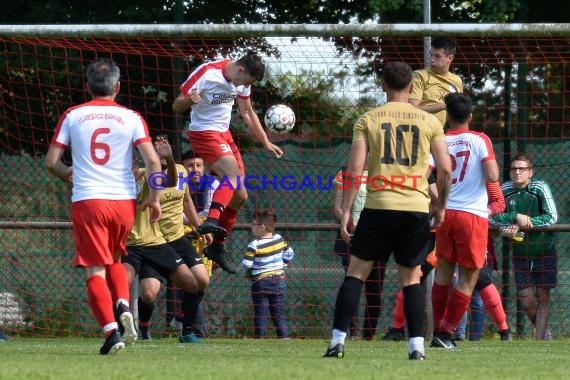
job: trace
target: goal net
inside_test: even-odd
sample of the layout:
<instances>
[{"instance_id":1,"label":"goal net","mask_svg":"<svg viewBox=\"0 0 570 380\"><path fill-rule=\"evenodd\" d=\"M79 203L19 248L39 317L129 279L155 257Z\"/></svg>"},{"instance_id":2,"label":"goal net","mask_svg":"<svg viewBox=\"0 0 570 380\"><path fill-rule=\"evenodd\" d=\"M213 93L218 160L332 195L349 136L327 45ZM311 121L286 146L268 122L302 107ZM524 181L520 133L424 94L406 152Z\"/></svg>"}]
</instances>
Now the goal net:
<instances>
[{"instance_id":1,"label":"goal net","mask_svg":"<svg viewBox=\"0 0 570 380\"><path fill-rule=\"evenodd\" d=\"M234 264L238 264L251 237L248 221L256 207L272 207L278 215L278 230L295 250L296 256L287 269L287 313L291 337L322 337L329 336L336 293L344 275L341 258L332 253L338 223L333 214L335 190L330 181L347 161L354 122L361 113L386 101L380 82L384 63L401 59L416 69L424 67L427 36L445 35L455 37L459 47L451 70L462 77L466 91L476 103L472 128L489 134L506 181L508 161L516 151L527 152L535 160L536 176L550 183L558 207L559 224L556 228L559 262L558 287L552 291L550 327L555 337L570 333L566 317L570 308L569 241L567 237L570 201L566 186L570 186L569 96L570 80L570 29L563 25L477 25L162 25L0 26L0 184L0 273L0 328L10 334L58 336L99 333L87 304L83 272L73 268L74 245L70 223L70 188L47 173L42 161L58 119L67 108L90 99L85 86L85 66L97 57L110 57L121 67L121 92L116 101L141 113L148 123L152 135L167 134L177 158L189 147L186 135L188 116L175 116L170 107L188 73L205 60L240 57L248 48L260 52L267 64L266 80L254 86L252 101L260 119L271 105L285 103L295 111L297 123L289 135L268 135L286 154L278 161L256 143L236 113L231 129L243 155L247 174L257 177L248 182L249 198L227 243ZM250 293L251 282L241 274L231 275L215 270L202 306L203 326L211 336L253 336L253 309ZM494 239L500 270L493 277L503 295L511 328L522 335L529 335L532 327L517 304L509 247L499 238ZM398 285L396 267L392 260L387 265L377 330L379 335L389 328ZM153 320L153 336L173 334L169 326L175 308L162 291ZM363 297L355 325L362 331L365 302ZM496 331L491 320L487 320L487 335ZM276 336L270 322L269 336Z\"/></svg>"}]
</instances>

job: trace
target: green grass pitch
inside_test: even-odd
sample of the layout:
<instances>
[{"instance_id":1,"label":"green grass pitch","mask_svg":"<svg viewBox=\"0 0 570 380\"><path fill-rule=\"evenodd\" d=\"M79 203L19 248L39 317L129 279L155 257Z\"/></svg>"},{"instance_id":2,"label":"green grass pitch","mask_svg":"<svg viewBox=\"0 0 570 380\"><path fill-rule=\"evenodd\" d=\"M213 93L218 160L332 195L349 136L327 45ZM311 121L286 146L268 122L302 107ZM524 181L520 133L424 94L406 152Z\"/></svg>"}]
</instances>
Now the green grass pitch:
<instances>
[{"instance_id":1,"label":"green grass pitch","mask_svg":"<svg viewBox=\"0 0 570 380\"><path fill-rule=\"evenodd\" d=\"M426 348L427 361L421 362L407 360L407 342L347 341L344 359L322 358L327 345L326 340L226 339L209 338L200 344L180 344L175 339L165 338L137 343L112 356L100 356L97 351L102 343L101 339L46 339L14 338L0 345L0 379L97 379L194 379L198 380L215 379L339 379L439 379L563 379L568 378L568 339L549 341L517 340L508 343L488 338L480 342L461 342L458 350L449 350Z\"/></svg>"}]
</instances>

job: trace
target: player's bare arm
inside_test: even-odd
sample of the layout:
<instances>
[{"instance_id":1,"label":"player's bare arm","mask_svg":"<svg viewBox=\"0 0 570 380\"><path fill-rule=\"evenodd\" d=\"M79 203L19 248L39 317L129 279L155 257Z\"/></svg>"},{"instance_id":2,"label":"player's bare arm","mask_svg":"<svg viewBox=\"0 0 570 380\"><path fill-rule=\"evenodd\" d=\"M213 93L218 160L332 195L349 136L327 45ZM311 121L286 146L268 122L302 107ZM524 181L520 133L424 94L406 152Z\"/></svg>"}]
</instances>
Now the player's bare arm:
<instances>
[{"instance_id":1,"label":"player's bare arm","mask_svg":"<svg viewBox=\"0 0 570 380\"><path fill-rule=\"evenodd\" d=\"M197 227L202 224L202 220L200 218L190 197L188 193L184 192L183 205L183 210L184 214L188 220L189 224L190 224L196 228Z\"/></svg>"},{"instance_id":2,"label":"player's bare arm","mask_svg":"<svg viewBox=\"0 0 570 380\"><path fill-rule=\"evenodd\" d=\"M65 164L61 161L61 157L63 156L64 150L54 145L51 145L48 151L44 160L46 167L49 172L65 181L71 181L72 171L72 167Z\"/></svg>"},{"instance_id":3,"label":"player's bare arm","mask_svg":"<svg viewBox=\"0 0 570 380\"><path fill-rule=\"evenodd\" d=\"M178 174L176 170L176 163L173 156L171 147L169 143L165 137L161 136L156 138L154 145L156 151L160 159L165 161L167 170L168 184L167 182L166 187L176 187L177 183Z\"/></svg>"},{"instance_id":4,"label":"player's bare arm","mask_svg":"<svg viewBox=\"0 0 570 380\"><path fill-rule=\"evenodd\" d=\"M237 100L237 104L240 114L254 137L263 145L264 149L274 154L277 158L281 158L283 155L283 151L277 146L270 141L262 127L258 116L252 107L251 100L238 98Z\"/></svg>"},{"instance_id":5,"label":"player's bare arm","mask_svg":"<svg viewBox=\"0 0 570 380\"><path fill-rule=\"evenodd\" d=\"M178 96L174 101L172 105L173 112L180 114L185 112L195 104L197 104L201 99L200 94L197 89L193 89L189 94L185 94L181 92Z\"/></svg>"},{"instance_id":6,"label":"player's bare arm","mask_svg":"<svg viewBox=\"0 0 570 380\"><path fill-rule=\"evenodd\" d=\"M484 161L482 165L486 183L494 183L499 181L499 170L498 165L495 159Z\"/></svg>"},{"instance_id":7,"label":"player's bare arm","mask_svg":"<svg viewBox=\"0 0 570 380\"><path fill-rule=\"evenodd\" d=\"M437 113L441 111L446 110L446 106L443 102L430 105L421 105L419 100L411 98L410 99L409 97L408 102L417 108L433 114Z\"/></svg>"},{"instance_id":8,"label":"player's bare arm","mask_svg":"<svg viewBox=\"0 0 570 380\"><path fill-rule=\"evenodd\" d=\"M443 222L445 213L445 208L450 191L452 178L451 161L445 140L440 140L431 142L431 152L435 160L437 173L436 181L438 197L436 202L433 202L432 209L433 211L434 223L433 227L437 227Z\"/></svg>"},{"instance_id":9,"label":"player's bare arm","mask_svg":"<svg viewBox=\"0 0 570 380\"><path fill-rule=\"evenodd\" d=\"M435 208L437 208L438 197L437 188L437 184L435 183L431 183L429 184L428 185L428 194L430 197L429 213L430 223L432 220L432 216L433 218ZM431 174L431 169L430 172Z\"/></svg>"},{"instance_id":10,"label":"player's bare arm","mask_svg":"<svg viewBox=\"0 0 570 380\"><path fill-rule=\"evenodd\" d=\"M335 192L335 197L333 207L333 213L336 219L340 220L342 216L342 204L344 196L344 190L340 188L337 188Z\"/></svg>"},{"instance_id":11,"label":"player's bare arm","mask_svg":"<svg viewBox=\"0 0 570 380\"><path fill-rule=\"evenodd\" d=\"M350 239L350 233L352 209L357 191L355 178L362 175L367 155L367 145L365 141L361 140L357 140L352 143L349 161L347 167L347 172L352 183L352 184L348 189L344 190L344 194L342 204L342 215L340 221L340 230L342 238L348 243Z\"/></svg>"},{"instance_id":12,"label":"player's bare arm","mask_svg":"<svg viewBox=\"0 0 570 380\"><path fill-rule=\"evenodd\" d=\"M337 188L335 194L333 209L333 213L336 219L342 220L343 212L342 206L343 204L343 199L346 191L341 188ZM356 226L352 217L352 212L347 224L347 228L349 233L353 233Z\"/></svg>"},{"instance_id":13,"label":"player's bare arm","mask_svg":"<svg viewBox=\"0 0 570 380\"><path fill-rule=\"evenodd\" d=\"M161 171L160 159L152 143L150 142L143 142L138 145L138 149L144 161L146 173L155 173ZM142 206L142 210L149 208L151 209L150 221L153 223L159 220L161 215L161 209L159 199L159 194L157 189L151 186L149 196Z\"/></svg>"}]
</instances>

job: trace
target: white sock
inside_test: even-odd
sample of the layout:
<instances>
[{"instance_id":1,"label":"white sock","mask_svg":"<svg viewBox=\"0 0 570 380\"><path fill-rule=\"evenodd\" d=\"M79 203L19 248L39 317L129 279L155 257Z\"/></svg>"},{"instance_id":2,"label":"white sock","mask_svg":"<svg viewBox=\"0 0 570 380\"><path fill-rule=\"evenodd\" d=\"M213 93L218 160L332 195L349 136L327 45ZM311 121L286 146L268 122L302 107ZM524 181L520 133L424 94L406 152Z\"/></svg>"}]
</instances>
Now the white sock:
<instances>
[{"instance_id":1,"label":"white sock","mask_svg":"<svg viewBox=\"0 0 570 380\"><path fill-rule=\"evenodd\" d=\"M118 326L117 322L111 322L103 327L103 331L105 334L110 331L119 329L118 328Z\"/></svg>"},{"instance_id":2,"label":"white sock","mask_svg":"<svg viewBox=\"0 0 570 380\"><path fill-rule=\"evenodd\" d=\"M116 303L116 304L117 309L121 303L128 307L130 307L129 301L122 298L118 299Z\"/></svg>"},{"instance_id":3,"label":"white sock","mask_svg":"<svg viewBox=\"0 0 570 380\"><path fill-rule=\"evenodd\" d=\"M346 339L347 333L337 329L333 329L332 333L332 337L330 345L330 347L333 347L338 344L344 344Z\"/></svg>"},{"instance_id":4,"label":"white sock","mask_svg":"<svg viewBox=\"0 0 570 380\"><path fill-rule=\"evenodd\" d=\"M409 339L409 353L416 351L421 352L419 353L423 354L425 353L424 346L424 338L422 337L413 337Z\"/></svg>"}]
</instances>

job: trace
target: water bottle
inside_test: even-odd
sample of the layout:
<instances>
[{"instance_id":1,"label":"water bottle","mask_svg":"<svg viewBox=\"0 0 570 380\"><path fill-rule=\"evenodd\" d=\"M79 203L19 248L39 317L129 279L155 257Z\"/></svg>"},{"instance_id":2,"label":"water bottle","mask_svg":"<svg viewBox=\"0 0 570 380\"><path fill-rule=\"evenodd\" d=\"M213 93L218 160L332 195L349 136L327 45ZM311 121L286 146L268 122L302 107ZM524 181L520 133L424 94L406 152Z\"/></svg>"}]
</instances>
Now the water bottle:
<instances>
[{"instance_id":1,"label":"water bottle","mask_svg":"<svg viewBox=\"0 0 570 380\"><path fill-rule=\"evenodd\" d=\"M524 240L525 234L524 232L519 230L513 237L513 240L516 242L523 242Z\"/></svg>"},{"instance_id":2,"label":"water bottle","mask_svg":"<svg viewBox=\"0 0 570 380\"><path fill-rule=\"evenodd\" d=\"M518 242L523 242L524 240L525 234L523 231L519 230L512 238L513 241ZM504 234L505 227L501 228L501 234L505 235Z\"/></svg>"}]
</instances>

